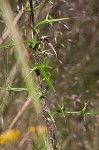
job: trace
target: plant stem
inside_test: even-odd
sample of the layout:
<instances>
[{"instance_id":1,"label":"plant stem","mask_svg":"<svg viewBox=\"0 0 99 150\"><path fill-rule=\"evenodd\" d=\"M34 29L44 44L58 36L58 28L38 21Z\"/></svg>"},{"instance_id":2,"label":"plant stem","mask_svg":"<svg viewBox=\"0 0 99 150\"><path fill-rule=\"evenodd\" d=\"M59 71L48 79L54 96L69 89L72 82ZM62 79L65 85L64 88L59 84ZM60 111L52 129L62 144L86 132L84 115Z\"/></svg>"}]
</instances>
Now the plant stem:
<instances>
[{"instance_id":1,"label":"plant stem","mask_svg":"<svg viewBox=\"0 0 99 150\"><path fill-rule=\"evenodd\" d=\"M43 114L42 115L44 116L46 123L48 127L49 133L49 137L48 135L49 139L50 147L52 150L57 150L56 140L55 133L55 125L52 119L47 116L47 115L49 112L50 111L47 105L46 104L46 99L47 98L43 97L41 102L43 110ZM33 30L33 38L34 42L37 42L38 40L38 36L34 29L35 23L34 12L34 8L33 10L34 6L34 0L30 0L31 16L31 26ZM35 66L39 66L40 62L40 61L38 53L38 48L36 47L33 48L35 61ZM43 93L43 89L41 83L40 75L40 71L39 70L35 73L37 73L37 77L39 86L39 92L42 93Z\"/></svg>"},{"instance_id":2,"label":"plant stem","mask_svg":"<svg viewBox=\"0 0 99 150\"><path fill-rule=\"evenodd\" d=\"M32 37L35 43L38 39L36 38L38 38L37 34L34 29L35 24L34 13L34 8L33 10L34 6L34 0L30 0L31 16L31 27L33 31L33 33ZM35 51L34 57L35 61L35 65L37 65L38 67L39 63L39 59L38 52L38 48L36 47L32 50ZM40 72L38 70L37 75L40 76Z\"/></svg>"}]
</instances>

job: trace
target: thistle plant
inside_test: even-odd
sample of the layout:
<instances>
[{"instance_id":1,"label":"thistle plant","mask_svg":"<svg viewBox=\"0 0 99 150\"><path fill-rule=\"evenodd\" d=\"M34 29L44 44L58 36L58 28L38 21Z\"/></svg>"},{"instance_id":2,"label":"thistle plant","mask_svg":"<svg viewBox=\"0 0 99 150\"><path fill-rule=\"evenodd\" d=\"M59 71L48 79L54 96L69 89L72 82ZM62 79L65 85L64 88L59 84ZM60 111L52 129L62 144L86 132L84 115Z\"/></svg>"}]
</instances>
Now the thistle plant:
<instances>
[{"instance_id":1,"label":"thistle plant","mask_svg":"<svg viewBox=\"0 0 99 150\"><path fill-rule=\"evenodd\" d=\"M17 30L14 30L11 24L12 19L9 12L9 15L7 15L6 9L6 3L2 0L0 1L1 7L1 12L5 14L5 18L3 15L3 18L6 24L10 30L12 38L10 43L3 45L0 46L0 49L8 49L12 48L12 47L16 49L15 51L16 57L17 60L20 65L20 70L22 67L25 73L26 71L26 74L23 73L23 77L26 83L26 87L15 87L11 85L8 83L5 85L0 87L0 90L4 90L10 93L15 92L27 92L29 97L33 97L31 98L32 100L33 102L37 102L37 106L35 104L34 107L36 107L36 111L38 111L41 107L43 111L41 115L43 116L44 120L46 123L46 125L44 129L31 127L29 130L31 133L38 132L38 134L43 134L43 130L48 131L48 142L50 146L50 149L54 150L58 150L55 127L56 127L54 119L56 115L61 114L65 117L68 114L73 114L86 116L85 115L99 114L99 112L91 112L87 111L87 109L88 103L84 105L82 109L78 111L68 110L66 110L64 102L62 104L59 108L55 108L55 112L51 112L49 108L46 103L47 100L46 95L47 90L51 89L51 90L54 94L58 94L54 86L54 83L52 83L52 75L51 71L53 70L53 66L51 66L48 62L48 56L47 58L48 51L44 51L43 48L42 44L47 43L53 51L55 59L57 59L61 64L62 66L61 60L58 59L57 53L53 46L50 42L48 38L48 35L42 35L40 38L40 27L47 24L54 24L56 21L57 23L61 21L73 19L71 18L50 18L49 12L44 19L38 22L35 19L35 11L39 9L42 5L34 6L35 0L27 0L28 6L27 8L23 10L26 13L30 13L31 19L30 28L31 26L31 35L32 35L30 40L22 40L17 33ZM23 54L21 50L23 48L22 45L19 44L23 44L31 50L32 56L32 60L36 60L28 68L28 66L23 57ZM11 125L10 128L15 124L20 115L18 114L17 116ZM33 77L35 76L37 77L32 79L32 74L34 75ZM47 148L45 147L41 150L46 150ZM28 105L30 104L31 100L29 102L28 100ZM2 144L3 142L4 139L1 139ZM33 149L35 150L35 148L33 145ZM25 109L22 109L22 113L23 111ZM39 104L40 106L39 108L38 106ZM16 32L16 37L15 35ZM35 82L36 79L36 84Z\"/></svg>"}]
</instances>

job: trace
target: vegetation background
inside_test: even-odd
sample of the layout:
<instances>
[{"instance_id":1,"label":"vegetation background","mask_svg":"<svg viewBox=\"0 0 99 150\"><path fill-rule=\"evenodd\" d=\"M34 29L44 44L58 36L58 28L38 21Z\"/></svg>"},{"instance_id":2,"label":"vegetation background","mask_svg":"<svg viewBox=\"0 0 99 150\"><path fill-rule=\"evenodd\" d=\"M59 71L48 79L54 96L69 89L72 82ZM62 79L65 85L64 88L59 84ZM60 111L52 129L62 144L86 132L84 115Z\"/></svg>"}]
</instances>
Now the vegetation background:
<instances>
[{"instance_id":1,"label":"vegetation background","mask_svg":"<svg viewBox=\"0 0 99 150\"><path fill-rule=\"evenodd\" d=\"M51 18L58 18L69 17L73 19L52 24L44 25L40 27L40 36L49 36L49 40L53 45L57 53L58 57L62 62L62 65L58 62L54 55L49 57L48 58L48 62L54 69L52 74L53 78L53 83L56 90L56 94L54 94L52 90L49 89L47 92L47 104L50 108L52 112L60 108L63 102L66 110L75 111L81 111L87 103L87 110L91 112L92 111L99 112L99 0L44 0L36 0L35 6L37 6L44 2L41 8L36 10L35 16L37 16L36 20L37 22L45 18L48 12ZM59 114L55 116L56 136L58 147L62 146L63 150L99 150L99 115L83 115L71 114L65 115ZM35 126L35 128L40 125L39 118L31 104L27 108L15 124L13 128L21 131L21 136L18 142L14 143L16 144L1 145L0 150L8 149L12 150L15 149L26 150L32 150L32 143L39 148L40 139L38 139L36 134L27 137L26 135L27 131L30 126ZM4 90L0 90L0 127L1 133L7 129L9 125L20 109L26 100L27 94L26 92L12 93L10 94ZM24 87L24 82L22 78L18 64L15 58L14 47L8 50L4 49L0 49L0 85L1 87L6 84L7 78L9 83L16 87ZM24 40L31 38L30 17L30 12L24 12L20 18L17 23L21 32L20 32ZM9 43L9 37L5 38L4 34L6 30L4 21L2 20L2 16L0 11L0 41L1 45ZM9 0L14 16L18 15L17 6L17 0ZM46 43L45 49L50 49ZM29 47L27 47L29 55L30 53ZM24 143L19 145L20 141ZM26 138L24 141L24 136ZM23 0L24 6L25 4Z\"/></svg>"}]
</instances>

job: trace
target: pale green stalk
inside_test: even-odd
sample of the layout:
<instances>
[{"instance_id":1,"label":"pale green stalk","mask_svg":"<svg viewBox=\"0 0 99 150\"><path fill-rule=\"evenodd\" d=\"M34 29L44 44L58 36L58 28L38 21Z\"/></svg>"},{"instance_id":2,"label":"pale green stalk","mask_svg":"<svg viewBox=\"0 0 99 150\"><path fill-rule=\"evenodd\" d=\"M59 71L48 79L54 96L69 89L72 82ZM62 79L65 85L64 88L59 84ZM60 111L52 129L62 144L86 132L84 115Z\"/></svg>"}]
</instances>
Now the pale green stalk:
<instances>
[{"instance_id":1,"label":"pale green stalk","mask_svg":"<svg viewBox=\"0 0 99 150\"><path fill-rule=\"evenodd\" d=\"M20 69L22 72L23 78L25 79L26 85L29 90L31 96L32 96L34 104L35 109L39 110L38 109L39 106L40 108L39 98L39 94L38 92L36 80L34 76L33 75L33 79L32 76L29 72L29 68L27 64L28 64L25 57L23 57L24 50L25 48L20 37L18 30L18 28L14 26L13 20L14 20L12 11L11 10L10 6L7 0L6 1L4 0L0 0L0 7L2 14L3 19L5 23L8 28L9 32L9 34L12 38L15 44L15 53L18 64L19 62ZM25 77L28 75L28 76L26 79Z\"/></svg>"}]
</instances>

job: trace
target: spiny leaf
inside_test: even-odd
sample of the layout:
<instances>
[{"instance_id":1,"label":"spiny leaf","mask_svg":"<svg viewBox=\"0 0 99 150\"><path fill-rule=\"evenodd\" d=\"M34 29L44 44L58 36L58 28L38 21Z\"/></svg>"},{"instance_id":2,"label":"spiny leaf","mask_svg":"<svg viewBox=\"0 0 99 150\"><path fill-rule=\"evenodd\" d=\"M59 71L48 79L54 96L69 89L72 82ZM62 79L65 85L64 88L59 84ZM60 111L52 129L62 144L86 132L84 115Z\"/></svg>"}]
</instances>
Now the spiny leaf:
<instances>
[{"instance_id":1,"label":"spiny leaf","mask_svg":"<svg viewBox=\"0 0 99 150\"><path fill-rule=\"evenodd\" d=\"M48 19L48 14L45 19L37 23L35 27L34 28L34 29L37 33L39 26L46 24L51 23L52 23L65 20L69 20L71 18L62 18L52 19Z\"/></svg>"},{"instance_id":2,"label":"spiny leaf","mask_svg":"<svg viewBox=\"0 0 99 150\"><path fill-rule=\"evenodd\" d=\"M46 57L43 62L42 62L40 66L41 66L45 69L52 69L52 67L47 65L46 62Z\"/></svg>"},{"instance_id":3,"label":"spiny leaf","mask_svg":"<svg viewBox=\"0 0 99 150\"><path fill-rule=\"evenodd\" d=\"M81 113L83 113L84 114L87 110L88 103L89 102L85 103L85 105L81 111Z\"/></svg>"},{"instance_id":4,"label":"spiny leaf","mask_svg":"<svg viewBox=\"0 0 99 150\"><path fill-rule=\"evenodd\" d=\"M55 89L47 75L45 70L43 70L45 69L40 66L38 69L40 70L42 76L50 87L52 88L55 93Z\"/></svg>"},{"instance_id":5,"label":"spiny leaf","mask_svg":"<svg viewBox=\"0 0 99 150\"><path fill-rule=\"evenodd\" d=\"M26 12L31 12L31 8L29 7L24 10ZM40 5L39 5L35 7L34 10L36 10L40 8Z\"/></svg>"},{"instance_id":6,"label":"spiny leaf","mask_svg":"<svg viewBox=\"0 0 99 150\"><path fill-rule=\"evenodd\" d=\"M27 12L31 12L31 11L30 7L27 8L23 11Z\"/></svg>"},{"instance_id":7,"label":"spiny leaf","mask_svg":"<svg viewBox=\"0 0 99 150\"><path fill-rule=\"evenodd\" d=\"M33 47L37 46L42 42L40 41L35 42L32 40L27 40L23 41L24 44L28 44L32 46ZM0 46L0 49L6 48L7 49L15 46L15 43L13 42L11 43Z\"/></svg>"},{"instance_id":8,"label":"spiny leaf","mask_svg":"<svg viewBox=\"0 0 99 150\"><path fill-rule=\"evenodd\" d=\"M35 7L34 10L35 10L39 9L41 5L39 5Z\"/></svg>"},{"instance_id":9,"label":"spiny leaf","mask_svg":"<svg viewBox=\"0 0 99 150\"><path fill-rule=\"evenodd\" d=\"M34 66L31 71L30 73L31 73L36 70L38 69L38 71L39 69L42 76L44 82L45 80L46 82L49 86L50 87L51 87L54 92L56 92L54 87L51 82L49 76L46 72L45 70L48 69L52 69L52 67L47 65L46 64L46 59L42 62L44 63L42 63L38 66Z\"/></svg>"},{"instance_id":10,"label":"spiny leaf","mask_svg":"<svg viewBox=\"0 0 99 150\"><path fill-rule=\"evenodd\" d=\"M8 86L2 87L0 87L0 89L7 90L5 91L11 92L15 92L28 91L28 89L26 88L19 88L11 87L9 84Z\"/></svg>"},{"instance_id":11,"label":"spiny leaf","mask_svg":"<svg viewBox=\"0 0 99 150\"><path fill-rule=\"evenodd\" d=\"M0 46L0 49L6 48L7 49L12 47L16 45L15 44L13 41L13 43L7 44Z\"/></svg>"},{"instance_id":12,"label":"spiny leaf","mask_svg":"<svg viewBox=\"0 0 99 150\"><path fill-rule=\"evenodd\" d=\"M65 109L64 102L62 102L61 107L61 114L62 112L64 119L65 117L65 112L64 114Z\"/></svg>"}]
</instances>

